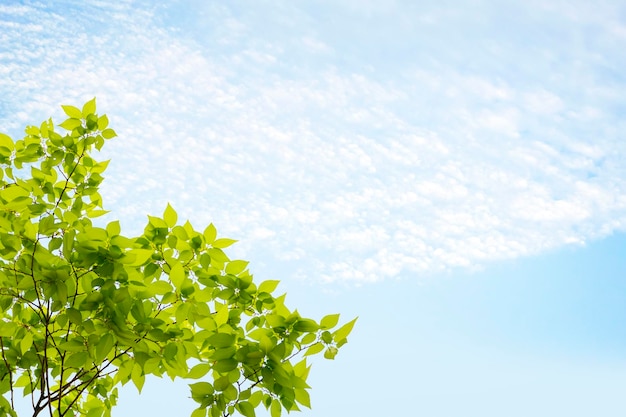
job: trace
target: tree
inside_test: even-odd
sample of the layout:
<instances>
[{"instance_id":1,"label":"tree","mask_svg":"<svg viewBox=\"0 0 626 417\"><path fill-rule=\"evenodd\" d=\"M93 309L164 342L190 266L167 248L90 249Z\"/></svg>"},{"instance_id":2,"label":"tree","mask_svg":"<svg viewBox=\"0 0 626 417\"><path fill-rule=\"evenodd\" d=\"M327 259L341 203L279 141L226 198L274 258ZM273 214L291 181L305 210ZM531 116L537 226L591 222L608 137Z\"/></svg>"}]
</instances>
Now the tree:
<instances>
[{"instance_id":1,"label":"tree","mask_svg":"<svg viewBox=\"0 0 626 417\"><path fill-rule=\"evenodd\" d=\"M106 115L97 116L95 98L82 107L62 106L69 118L59 125L66 133L57 133L51 119L25 129L26 137L17 141L0 133L0 398L0 415L17 416L14 403L18 389L31 399L33 415L109 417L118 397L117 386L131 381L140 392L147 375L198 380L189 384L191 396L199 405L191 417L224 417L237 413L251 417L262 403L274 417L302 406L310 407L307 356L320 353L332 360L352 329L355 319L337 329L339 314L326 315L319 323L287 308L284 295L274 295L278 281L270 280L255 284L244 260L231 260L223 250L236 241L219 237L212 223L200 233L188 222L179 225L176 212L169 204L161 217L150 216L142 236L131 238L122 235L118 220L99 227L91 220L106 213L98 189L109 161L98 162L90 153L115 136Z\"/></svg>"}]
</instances>

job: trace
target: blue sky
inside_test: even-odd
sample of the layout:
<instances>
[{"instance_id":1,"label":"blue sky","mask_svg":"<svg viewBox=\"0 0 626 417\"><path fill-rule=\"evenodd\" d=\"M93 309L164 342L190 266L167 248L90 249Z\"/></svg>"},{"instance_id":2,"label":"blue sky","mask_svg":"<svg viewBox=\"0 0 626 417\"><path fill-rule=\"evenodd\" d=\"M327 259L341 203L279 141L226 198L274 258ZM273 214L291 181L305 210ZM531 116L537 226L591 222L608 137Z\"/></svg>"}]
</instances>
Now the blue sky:
<instances>
[{"instance_id":1,"label":"blue sky","mask_svg":"<svg viewBox=\"0 0 626 417\"><path fill-rule=\"evenodd\" d=\"M334 362L315 361L313 372L313 407L302 416L392 415L455 416L624 416L626 380L626 294L624 249L626 217L625 119L626 101L626 7L620 1L455 1L441 2L350 0L282 2L172 1L160 6L148 1L4 1L0 2L0 131L19 137L24 126L52 116L61 122L60 104L81 104L96 95L100 112L106 112L120 137L106 145L101 158L111 160L102 192L110 219L120 219L127 235L141 232L147 214L161 214L168 201L197 227L213 222L223 235L240 240L230 254L249 261L257 279L279 278L293 305L311 316L340 311L346 318L360 317L352 338ZM192 411L184 383L148 385L142 396L125 389L115 417L145 413L158 417Z\"/></svg>"}]
</instances>

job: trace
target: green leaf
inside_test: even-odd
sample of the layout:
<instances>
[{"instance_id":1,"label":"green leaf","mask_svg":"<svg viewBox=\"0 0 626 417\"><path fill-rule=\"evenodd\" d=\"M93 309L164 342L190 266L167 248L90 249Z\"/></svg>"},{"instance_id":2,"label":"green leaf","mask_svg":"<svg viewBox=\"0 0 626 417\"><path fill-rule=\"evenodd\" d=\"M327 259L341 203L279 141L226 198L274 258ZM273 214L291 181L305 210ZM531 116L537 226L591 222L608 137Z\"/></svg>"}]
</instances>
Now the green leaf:
<instances>
[{"instance_id":1,"label":"green leaf","mask_svg":"<svg viewBox=\"0 0 626 417\"><path fill-rule=\"evenodd\" d=\"M224 324L228 321L229 316L229 312L228 307L224 305L218 309L214 317L215 321L218 326Z\"/></svg>"},{"instance_id":2,"label":"green leaf","mask_svg":"<svg viewBox=\"0 0 626 417\"><path fill-rule=\"evenodd\" d=\"M171 282L173 283L176 288L180 290L185 279L186 275L183 267L180 263L176 263L171 269L169 275Z\"/></svg>"},{"instance_id":3,"label":"green leaf","mask_svg":"<svg viewBox=\"0 0 626 417\"><path fill-rule=\"evenodd\" d=\"M308 348L304 355L307 356L313 355L318 353L320 352L324 349L324 345L321 343L317 343Z\"/></svg>"},{"instance_id":4,"label":"green leaf","mask_svg":"<svg viewBox=\"0 0 626 417\"><path fill-rule=\"evenodd\" d=\"M314 342L317 338L317 335L314 333L308 333L301 339L300 343L304 345L307 345Z\"/></svg>"},{"instance_id":5,"label":"green leaf","mask_svg":"<svg viewBox=\"0 0 626 417\"><path fill-rule=\"evenodd\" d=\"M151 258L154 251L149 249L131 249L130 251L126 252L125 256L118 260L124 264L132 266L139 266L144 264Z\"/></svg>"},{"instance_id":6,"label":"green leaf","mask_svg":"<svg viewBox=\"0 0 626 417\"><path fill-rule=\"evenodd\" d=\"M106 210L100 210L94 209L96 210L87 210L87 214L89 218L96 218L104 215L110 212Z\"/></svg>"},{"instance_id":7,"label":"green leaf","mask_svg":"<svg viewBox=\"0 0 626 417\"><path fill-rule=\"evenodd\" d=\"M212 266L216 266L215 262L220 263L224 263L229 261L230 260L226 254L220 249L214 248L208 248L207 253L211 259L211 264Z\"/></svg>"},{"instance_id":8,"label":"green leaf","mask_svg":"<svg viewBox=\"0 0 626 417\"><path fill-rule=\"evenodd\" d=\"M69 367L81 369L87 364L88 358L88 353L84 351L80 352L74 353L65 359L64 365Z\"/></svg>"},{"instance_id":9,"label":"green leaf","mask_svg":"<svg viewBox=\"0 0 626 417\"><path fill-rule=\"evenodd\" d=\"M12 150L13 152L14 146L15 146L13 141L12 138L5 134L1 133L0 134L0 147L3 147L9 149L9 155Z\"/></svg>"},{"instance_id":10,"label":"green leaf","mask_svg":"<svg viewBox=\"0 0 626 417\"><path fill-rule=\"evenodd\" d=\"M319 328L318 324L313 320L311 319L299 319L293 326L294 330L302 332L314 332L318 330Z\"/></svg>"},{"instance_id":11,"label":"green leaf","mask_svg":"<svg viewBox=\"0 0 626 417\"><path fill-rule=\"evenodd\" d=\"M295 389L295 397L296 401L305 406L308 408L311 408L310 397L308 392L304 389Z\"/></svg>"},{"instance_id":12,"label":"green leaf","mask_svg":"<svg viewBox=\"0 0 626 417\"><path fill-rule=\"evenodd\" d=\"M339 320L340 316L339 314L331 314L331 315L324 316L320 322L320 327L321 329L326 330L332 328L336 326Z\"/></svg>"},{"instance_id":13,"label":"green leaf","mask_svg":"<svg viewBox=\"0 0 626 417\"><path fill-rule=\"evenodd\" d=\"M199 382L190 384L189 385L193 397L199 397L208 395L213 394L215 390L211 384L207 382Z\"/></svg>"},{"instance_id":14,"label":"green leaf","mask_svg":"<svg viewBox=\"0 0 626 417\"><path fill-rule=\"evenodd\" d=\"M343 340L346 339L352 330L358 318L356 318L351 321L347 323L340 328L331 335L333 335L333 339L338 343Z\"/></svg>"},{"instance_id":15,"label":"green leaf","mask_svg":"<svg viewBox=\"0 0 626 417\"><path fill-rule=\"evenodd\" d=\"M279 400L273 398L270 409L271 417L281 417L282 407Z\"/></svg>"},{"instance_id":16,"label":"green leaf","mask_svg":"<svg viewBox=\"0 0 626 417\"><path fill-rule=\"evenodd\" d=\"M164 220L157 217L148 215L149 223L152 227L158 228L167 229L168 227L167 223Z\"/></svg>"},{"instance_id":17,"label":"green leaf","mask_svg":"<svg viewBox=\"0 0 626 417\"><path fill-rule=\"evenodd\" d=\"M110 139L117 136L116 132L112 129L106 129L102 131L102 136L106 139Z\"/></svg>"},{"instance_id":18,"label":"green leaf","mask_svg":"<svg viewBox=\"0 0 626 417\"><path fill-rule=\"evenodd\" d=\"M69 105L63 105L61 106L66 115L70 117L70 118L79 119L83 118L83 116L81 112L77 107Z\"/></svg>"},{"instance_id":19,"label":"green leaf","mask_svg":"<svg viewBox=\"0 0 626 417\"><path fill-rule=\"evenodd\" d=\"M96 362L102 362L113 348L115 343L114 337L109 333L102 335L96 346L96 354L95 358Z\"/></svg>"},{"instance_id":20,"label":"green leaf","mask_svg":"<svg viewBox=\"0 0 626 417\"><path fill-rule=\"evenodd\" d=\"M232 358L234 355L235 357L236 350L235 346L228 346L228 347L216 349L211 355L210 357L212 361L214 361Z\"/></svg>"},{"instance_id":21,"label":"green leaf","mask_svg":"<svg viewBox=\"0 0 626 417\"><path fill-rule=\"evenodd\" d=\"M204 230L203 234L206 244L211 245L215 240L217 235L217 231L214 225L212 223Z\"/></svg>"},{"instance_id":22,"label":"green leaf","mask_svg":"<svg viewBox=\"0 0 626 417\"><path fill-rule=\"evenodd\" d=\"M272 293L276 288L280 282L279 280L266 280L260 284L258 288L258 292L261 292Z\"/></svg>"},{"instance_id":23,"label":"green leaf","mask_svg":"<svg viewBox=\"0 0 626 417\"><path fill-rule=\"evenodd\" d=\"M0 191L0 197L9 202L15 200L20 197L27 197L31 194L27 190L19 186L15 185L10 185Z\"/></svg>"},{"instance_id":24,"label":"green leaf","mask_svg":"<svg viewBox=\"0 0 626 417\"><path fill-rule=\"evenodd\" d=\"M90 114L95 114L96 110L96 99L94 96L94 98L90 100L83 105L82 112L81 111L82 118L87 118ZM76 117L74 116L69 116L72 117Z\"/></svg>"},{"instance_id":25,"label":"green leaf","mask_svg":"<svg viewBox=\"0 0 626 417\"><path fill-rule=\"evenodd\" d=\"M82 324L83 320L81 312L73 308L69 308L65 311L68 317L70 322L75 325L79 325Z\"/></svg>"},{"instance_id":26,"label":"green leaf","mask_svg":"<svg viewBox=\"0 0 626 417\"><path fill-rule=\"evenodd\" d=\"M217 361L213 366L213 369L218 372L222 374L225 374L237 368L238 364L237 360L233 359L225 359Z\"/></svg>"},{"instance_id":27,"label":"green leaf","mask_svg":"<svg viewBox=\"0 0 626 417\"><path fill-rule=\"evenodd\" d=\"M59 126L69 131L70 131L82 125L82 121L76 118L69 118L60 124Z\"/></svg>"},{"instance_id":28,"label":"green leaf","mask_svg":"<svg viewBox=\"0 0 626 417\"><path fill-rule=\"evenodd\" d=\"M74 239L76 234L75 230L71 229L70 230L66 230L63 235L63 257L67 260L69 260L71 256L74 244Z\"/></svg>"},{"instance_id":29,"label":"green leaf","mask_svg":"<svg viewBox=\"0 0 626 417\"><path fill-rule=\"evenodd\" d=\"M104 116L99 117L97 122L98 128L99 130L103 130L106 129L109 123L108 117L106 115L102 115Z\"/></svg>"},{"instance_id":30,"label":"green leaf","mask_svg":"<svg viewBox=\"0 0 626 417\"><path fill-rule=\"evenodd\" d=\"M74 338L67 342L62 343L58 346L60 350L71 352L80 352L84 350L85 348L84 341L83 343L82 338Z\"/></svg>"},{"instance_id":31,"label":"green leaf","mask_svg":"<svg viewBox=\"0 0 626 417\"><path fill-rule=\"evenodd\" d=\"M172 287L171 286L168 282L162 281L156 281L152 283L151 283L149 287L151 291L152 291L156 294L162 295L166 294L171 291L172 291Z\"/></svg>"},{"instance_id":32,"label":"green leaf","mask_svg":"<svg viewBox=\"0 0 626 417\"><path fill-rule=\"evenodd\" d=\"M207 363L201 363L196 365L188 372L188 373L186 377L192 379L197 379L202 377L208 373L211 368L211 365Z\"/></svg>"},{"instance_id":33,"label":"green leaf","mask_svg":"<svg viewBox=\"0 0 626 417\"><path fill-rule=\"evenodd\" d=\"M190 417L206 417L207 415L207 408L206 408L200 407L202 408L198 408L193 411Z\"/></svg>"},{"instance_id":34,"label":"green leaf","mask_svg":"<svg viewBox=\"0 0 626 417\"><path fill-rule=\"evenodd\" d=\"M338 350L337 348L333 346L329 346L324 353L324 357L327 359L333 360L338 352Z\"/></svg>"},{"instance_id":35,"label":"green leaf","mask_svg":"<svg viewBox=\"0 0 626 417\"><path fill-rule=\"evenodd\" d=\"M236 336L231 334L221 333L216 333L208 338L207 340L210 344L216 348L225 348L234 345L235 340Z\"/></svg>"},{"instance_id":36,"label":"green leaf","mask_svg":"<svg viewBox=\"0 0 626 417\"><path fill-rule=\"evenodd\" d=\"M131 373L131 379L138 390L141 394L141 391L145 382L145 376L142 372L142 369L140 365L136 363Z\"/></svg>"},{"instance_id":37,"label":"green leaf","mask_svg":"<svg viewBox=\"0 0 626 417\"><path fill-rule=\"evenodd\" d=\"M245 401L241 401L236 404L236 408L243 416L248 417L254 417L256 416L254 407L249 402Z\"/></svg>"},{"instance_id":38,"label":"green leaf","mask_svg":"<svg viewBox=\"0 0 626 417\"><path fill-rule=\"evenodd\" d=\"M170 204L168 203L163 215L163 218L165 222L169 228L173 228L176 224L177 220L177 215L176 211L172 208Z\"/></svg>"},{"instance_id":39,"label":"green leaf","mask_svg":"<svg viewBox=\"0 0 626 417\"><path fill-rule=\"evenodd\" d=\"M33 344L33 337L32 333L28 332L24 335L24 336L20 342L20 349L22 354L24 354L30 349Z\"/></svg>"},{"instance_id":40,"label":"green leaf","mask_svg":"<svg viewBox=\"0 0 626 417\"><path fill-rule=\"evenodd\" d=\"M228 387L232 386L230 381L228 375L220 377L218 377L215 381L215 385L214 383L215 390L220 391L225 391Z\"/></svg>"},{"instance_id":41,"label":"green leaf","mask_svg":"<svg viewBox=\"0 0 626 417\"><path fill-rule=\"evenodd\" d=\"M17 326L14 322L8 321L10 322L0 322L0 336L5 337L13 337L17 328Z\"/></svg>"},{"instance_id":42,"label":"green leaf","mask_svg":"<svg viewBox=\"0 0 626 417\"><path fill-rule=\"evenodd\" d=\"M218 248L221 249L226 248L237 242L237 240L230 239L226 238L221 238L216 240L210 245L214 247L214 248Z\"/></svg>"},{"instance_id":43,"label":"green leaf","mask_svg":"<svg viewBox=\"0 0 626 417\"><path fill-rule=\"evenodd\" d=\"M120 222L117 220L111 222L107 224L106 229L108 236L111 237L117 236L120 234L121 230Z\"/></svg>"},{"instance_id":44,"label":"green leaf","mask_svg":"<svg viewBox=\"0 0 626 417\"><path fill-rule=\"evenodd\" d=\"M241 260L235 260L230 262L226 265L225 272L228 274L237 275L245 270L249 263L249 262Z\"/></svg>"}]
</instances>

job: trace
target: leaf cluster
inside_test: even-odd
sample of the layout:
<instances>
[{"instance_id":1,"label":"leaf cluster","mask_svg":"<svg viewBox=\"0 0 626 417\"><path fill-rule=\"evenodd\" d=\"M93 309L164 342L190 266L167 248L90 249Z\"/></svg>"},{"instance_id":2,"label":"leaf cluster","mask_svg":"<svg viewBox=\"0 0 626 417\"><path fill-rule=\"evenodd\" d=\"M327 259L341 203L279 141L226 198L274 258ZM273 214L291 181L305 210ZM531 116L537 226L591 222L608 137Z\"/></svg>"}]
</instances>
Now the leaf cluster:
<instances>
[{"instance_id":1,"label":"leaf cluster","mask_svg":"<svg viewBox=\"0 0 626 417\"><path fill-rule=\"evenodd\" d=\"M96 161L91 154L116 135L105 115L97 115L95 98L82 107L62 106L68 118L59 125L65 133L57 132L51 120L26 128L26 137L17 141L0 133L0 356L0 414L16 417L14 396L18 390L30 398L34 415L108 417L118 398L117 386L132 382L140 392L148 375L190 379L191 398L199 405L191 417L224 417L237 413L250 417L261 404L270 410L272 416L310 406L307 356L323 353L324 358L333 359L354 325L355 320L338 327L339 314L330 315L317 322L287 308L284 295L276 295L277 281L269 280L256 284L244 260L231 260L224 250L236 241L219 237L213 224L200 231L187 222L179 223L176 211L168 204L161 216L149 216L143 235L131 238L122 235L119 220L99 226L93 219L105 213L98 189L109 161Z\"/></svg>"}]
</instances>

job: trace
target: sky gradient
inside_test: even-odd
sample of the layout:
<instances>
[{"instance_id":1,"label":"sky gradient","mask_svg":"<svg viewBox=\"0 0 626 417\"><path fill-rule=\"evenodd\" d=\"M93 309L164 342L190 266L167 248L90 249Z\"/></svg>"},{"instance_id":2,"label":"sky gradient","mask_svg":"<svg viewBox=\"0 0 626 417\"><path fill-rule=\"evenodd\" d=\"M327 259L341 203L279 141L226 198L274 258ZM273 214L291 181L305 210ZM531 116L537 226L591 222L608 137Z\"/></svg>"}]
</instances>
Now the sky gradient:
<instances>
[{"instance_id":1,"label":"sky gradient","mask_svg":"<svg viewBox=\"0 0 626 417\"><path fill-rule=\"evenodd\" d=\"M462 1L436 2L354 0L277 2L175 0L159 6L143 0L42 2L4 0L0 2L0 131L19 138L25 125L49 118L62 122L61 104L78 105L97 96L99 113L107 113L119 137L108 143L99 157L111 160L102 189L108 220L120 219L126 235L140 234L148 214L161 214L168 202L199 229L212 221L222 235L240 240L229 254L249 261L257 279L279 278L293 305L309 316L341 311L345 318L360 317L352 339L332 364L317 360L313 370L313 408L302 416L392 415L455 416L624 416L626 380L626 292L624 251L626 218L626 76L626 7L620 1ZM194 409L184 383L149 388L141 397L126 389L115 417L145 412L157 417Z\"/></svg>"}]
</instances>

